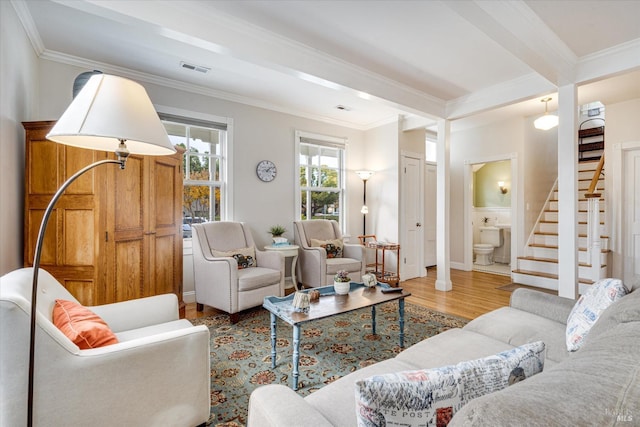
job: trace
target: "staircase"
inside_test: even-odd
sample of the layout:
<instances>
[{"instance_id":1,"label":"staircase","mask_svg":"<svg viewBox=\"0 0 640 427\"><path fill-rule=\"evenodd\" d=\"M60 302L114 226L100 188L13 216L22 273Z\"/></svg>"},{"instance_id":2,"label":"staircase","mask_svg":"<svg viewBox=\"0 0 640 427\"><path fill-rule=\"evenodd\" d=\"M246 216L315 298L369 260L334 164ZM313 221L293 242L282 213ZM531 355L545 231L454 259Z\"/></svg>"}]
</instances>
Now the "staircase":
<instances>
[{"instance_id":1,"label":"staircase","mask_svg":"<svg viewBox=\"0 0 640 427\"><path fill-rule=\"evenodd\" d=\"M512 273L513 282L554 290L558 290L558 191L556 182L530 237L525 250L525 256L519 257L517 268ZM594 274L591 270L591 260L588 248L588 227L587 223L589 202L585 195L595 172L598 161L579 162L579 176L578 188L579 192L578 215L579 252L578 256L579 264L578 272L580 293L584 292L594 281ZM595 279L607 277L607 269L606 262L608 257L609 245L608 230L604 221L604 172L598 180L595 192L601 194L599 201L600 223L599 230L601 241L600 259L601 267L595 274Z\"/></svg>"}]
</instances>

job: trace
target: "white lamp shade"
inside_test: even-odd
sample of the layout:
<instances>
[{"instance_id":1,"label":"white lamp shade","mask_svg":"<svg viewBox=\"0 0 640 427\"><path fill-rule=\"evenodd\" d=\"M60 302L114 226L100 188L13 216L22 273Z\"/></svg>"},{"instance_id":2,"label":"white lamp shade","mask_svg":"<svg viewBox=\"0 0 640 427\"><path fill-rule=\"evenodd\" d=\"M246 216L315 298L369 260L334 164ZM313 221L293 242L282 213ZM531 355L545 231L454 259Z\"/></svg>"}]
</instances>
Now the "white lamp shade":
<instances>
[{"instance_id":1,"label":"white lamp shade","mask_svg":"<svg viewBox=\"0 0 640 427\"><path fill-rule=\"evenodd\" d=\"M125 141L127 148L131 154L152 155L168 155L176 152L144 88L139 84L130 80L115 76L102 74L91 77L46 137L55 142L76 147L113 152L118 148L121 140Z\"/></svg>"},{"instance_id":2,"label":"white lamp shade","mask_svg":"<svg viewBox=\"0 0 640 427\"><path fill-rule=\"evenodd\" d=\"M360 171L355 171L355 172L361 179L366 181L366 180L370 178L374 173L373 171L365 170L358 170Z\"/></svg>"},{"instance_id":3,"label":"white lamp shade","mask_svg":"<svg viewBox=\"0 0 640 427\"><path fill-rule=\"evenodd\" d=\"M558 125L559 120L557 115L550 114L545 114L534 121L534 128L542 130L548 130Z\"/></svg>"}]
</instances>

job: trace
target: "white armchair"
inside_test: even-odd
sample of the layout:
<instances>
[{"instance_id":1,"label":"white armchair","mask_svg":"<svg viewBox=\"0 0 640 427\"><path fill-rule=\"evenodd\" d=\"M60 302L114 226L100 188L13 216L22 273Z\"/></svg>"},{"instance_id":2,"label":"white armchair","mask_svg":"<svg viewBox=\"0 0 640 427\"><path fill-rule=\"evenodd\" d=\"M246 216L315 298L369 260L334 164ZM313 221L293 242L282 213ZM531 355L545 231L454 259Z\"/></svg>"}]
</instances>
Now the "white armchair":
<instances>
[{"instance_id":1,"label":"white armchair","mask_svg":"<svg viewBox=\"0 0 640 427\"><path fill-rule=\"evenodd\" d=\"M344 270L348 272L351 280L360 282L366 269L364 246L353 244L343 244L340 256L334 257L328 254L326 242L335 246L335 242L342 242L342 235L338 223L333 220L307 220L294 222L294 242L300 247L297 268L297 276L304 286L317 287L333 284L333 277L337 271Z\"/></svg>"},{"instance_id":2,"label":"white armchair","mask_svg":"<svg viewBox=\"0 0 640 427\"><path fill-rule=\"evenodd\" d=\"M209 330L204 326L193 326L188 320L178 319L178 302L174 293L89 308L106 322L118 339L119 343L82 351L51 322L55 298L78 302L53 276L40 268L39 274L36 331L33 421L35 426L112 426L116 425L157 426L194 426L204 424L210 417L210 389ZM0 279L0 426L26 426L32 274L33 268L14 270Z\"/></svg>"},{"instance_id":3,"label":"white armchair","mask_svg":"<svg viewBox=\"0 0 640 427\"><path fill-rule=\"evenodd\" d=\"M243 310L262 305L266 296L284 296L284 257L278 252L259 251L256 247L250 231L243 222L210 222L192 225L194 275L197 310L202 312L204 304L229 313L231 322L235 323L239 318L238 313ZM248 256L249 251L256 265L245 268L238 269L238 261L246 262L246 258L232 256L242 253Z\"/></svg>"}]
</instances>

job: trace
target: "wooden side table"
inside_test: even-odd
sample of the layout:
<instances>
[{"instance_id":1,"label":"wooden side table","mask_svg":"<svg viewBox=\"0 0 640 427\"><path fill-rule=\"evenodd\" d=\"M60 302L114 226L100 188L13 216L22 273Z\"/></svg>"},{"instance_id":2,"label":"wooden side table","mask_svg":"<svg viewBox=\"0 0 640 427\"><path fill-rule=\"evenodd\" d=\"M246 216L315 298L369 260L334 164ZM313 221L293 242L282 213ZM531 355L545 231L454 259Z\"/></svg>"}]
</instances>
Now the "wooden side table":
<instances>
[{"instance_id":1,"label":"wooden side table","mask_svg":"<svg viewBox=\"0 0 640 427\"><path fill-rule=\"evenodd\" d=\"M298 256L298 252L299 246L295 245L268 245L263 248L267 251L276 251L281 253L285 258L290 257L292 258L291 267L291 275L290 279L292 283L291 285L285 285L285 289L295 288L296 291L298 291L298 284L296 276L296 267ZM285 281L287 280L285 277Z\"/></svg>"},{"instance_id":2,"label":"wooden side table","mask_svg":"<svg viewBox=\"0 0 640 427\"><path fill-rule=\"evenodd\" d=\"M371 265L374 267L374 272L378 281L385 283L397 288L400 279L399 278L398 266L396 266L396 270L392 271L386 268L385 263L385 251L396 251L397 263L400 263L400 245L396 243L380 242L376 241L374 236L360 236L362 244L367 248L375 249L375 264ZM366 237L373 237L374 240L366 241Z\"/></svg>"}]
</instances>

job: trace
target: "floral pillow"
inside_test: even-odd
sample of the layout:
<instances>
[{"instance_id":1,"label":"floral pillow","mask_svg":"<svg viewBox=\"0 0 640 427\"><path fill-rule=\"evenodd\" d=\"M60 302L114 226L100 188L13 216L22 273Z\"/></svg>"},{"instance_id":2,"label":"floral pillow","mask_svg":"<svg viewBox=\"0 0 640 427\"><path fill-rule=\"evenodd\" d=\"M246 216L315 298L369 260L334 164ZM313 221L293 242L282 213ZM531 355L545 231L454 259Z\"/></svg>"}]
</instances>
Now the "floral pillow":
<instances>
[{"instance_id":1,"label":"floral pillow","mask_svg":"<svg viewBox=\"0 0 640 427\"><path fill-rule=\"evenodd\" d=\"M541 340L508 350L485 358L462 362L454 365L439 368L400 372L375 376L356 382L356 414L359 427L396 426L446 426L454 415L460 408L473 399L492 392L500 390L538 373L543 370L545 354L545 345Z\"/></svg>"},{"instance_id":2,"label":"floral pillow","mask_svg":"<svg viewBox=\"0 0 640 427\"><path fill-rule=\"evenodd\" d=\"M342 240L340 239L326 240L310 239L311 247L321 247L325 248L327 254L327 258L343 258L343 250L344 244Z\"/></svg>"},{"instance_id":3,"label":"floral pillow","mask_svg":"<svg viewBox=\"0 0 640 427\"><path fill-rule=\"evenodd\" d=\"M238 269L242 269L252 267L256 267L255 254L255 247L249 247L245 248L236 249L229 251L223 251L211 250L213 257L231 257L237 260Z\"/></svg>"},{"instance_id":4,"label":"floral pillow","mask_svg":"<svg viewBox=\"0 0 640 427\"><path fill-rule=\"evenodd\" d=\"M566 343L568 351L577 351L582 345L592 326L598 319L601 313L614 302L625 296L628 292L621 280L610 278L599 280L588 289L578 300L572 309L568 317L566 332Z\"/></svg>"}]
</instances>

